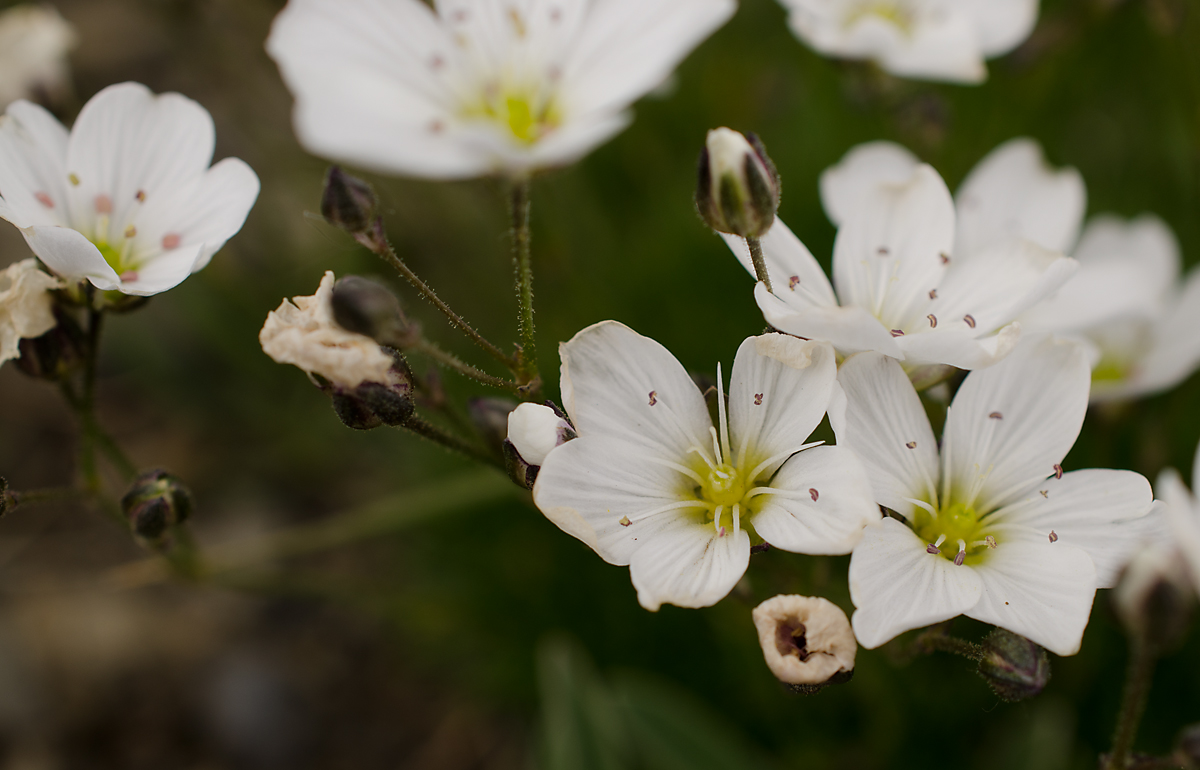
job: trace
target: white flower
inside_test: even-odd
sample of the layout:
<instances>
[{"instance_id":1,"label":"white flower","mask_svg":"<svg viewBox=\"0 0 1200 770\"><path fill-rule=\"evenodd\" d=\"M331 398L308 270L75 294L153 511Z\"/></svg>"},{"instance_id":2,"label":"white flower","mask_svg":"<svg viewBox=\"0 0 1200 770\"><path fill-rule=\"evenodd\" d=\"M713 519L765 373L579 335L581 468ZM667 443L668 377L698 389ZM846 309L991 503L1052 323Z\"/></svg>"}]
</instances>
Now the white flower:
<instances>
[{"instance_id":1,"label":"white flower","mask_svg":"<svg viewBox=\"0 0 1200 770\"><path fill-rule=\"evenodd\" d=\"M275 21L267 46L296 98L294 123L301 142L315 154L388 172L438 179L474 177L498 172L513 175L572 162L623 129L631 121L626 107L667 79L682 58L734 13L734 0L476 0L437 0L434 10L420 0L292 0Z\"/></svg>"},{"instance_id":2,"label":"white flower","mask_svg":"<svg viewBox=\"0 0 1200 770\"><path fill-rule=\"evenodd\" d=\"M38 337L54 328L57 323L52 312L53 299L49 291L63 287L60 281L41 270L35 259L27 259L11 265L0 273L0 362L18 358L20 354L18 347L20 339Z\"/></svg>"},{"instance_id":3,"label":"white flower","mask_svg":"<svg viewBox=\"0 0 1200 770\"><path fill-rule=\"evenodd\" d=\"M780 0L790 12L789 22L794 33L818 52L830 56L854 59L870 59L892 74L904 77L965 83L979 83L986 79L985 59L1001 55L1015 48L1033 31L1038 13L1038 0Z\"/></svg>"},{"instance_id":4,"label":"white flower","mask_svg":"<svg viewBox=\"0 0 1200 770\"><path fill-rule=\"evenodd\" d=\"M20 98L38 96L39 92L51 97L59 97L67 87L69 76L67 54L77 41L74 30L52 7L40 5L22 4L0 12L0 108Z\"/></svg>"},{"instance_id":5,"label":"white flower","mask_svg":"<svg viewBox=\"0 0 1200 770\"><path fill-rule=\"evenodd\" d=\"M1084 351L1076 344L1044 338L1026 341L1003 362L967 376L948 411L940 451L918 396L896 362L873 352L855 356L844 362L838 377L847 399L845 409L830 409L839 444L854 451L867 468L877 502L906 519L886 518L868 527L852 556L849 575L856 635L865 648L875 648L904 631L934 624L962 614L1019 634L1062 656L1077 652L1096 588L1112 586L1126 560L1159 526L1149 482L1135 472L1091 469L1063 473L1061 462L1077 438L1088 404L1089 370Z\"/></svg>"},{"instance_id":6,"label":"white flower","mask_svg":"<svg viewBox=\"0 0 1200 770\"><path fill-rule=\"evenodd\" d=\"M277 309L269 314L259 337L264 352L278 363L292 364L310 374L315 374L346 388L354 388L365 382L386 383L394 361L371 337L343 330L333 319L331 300L335 279L333 271L326 271L315 295L294 297L292 303L285 299Z\"/></svg>"},{"instance_id":7,"label":"white flower","mask_svg":"<svg viewBox=\"0 0 1200 770\"><path fill-rule=\"evenodd\" d=\"M570 437L574 436L574 432L569 423L561 418L554 410L547 406L531 403L522 403L508 415L507 439L526 464L540 467L551 450L563 443Z\"/></svg>"},{"instance_id":8,"label":"white flower","mask_svg":"<svg viewBox=\"0 0 1200 770\"><path fill-rule=\"evenodd\" d=\"M836 386L834 352L829 345L777 334L748 338L740 347L732 370L728 406L719 398L720 431L714 428L703 396L682 366L663 346L611 320L589 327L561 346L563 403L579 437L552 450L543 463L532 493L537 507L554 523L589 546L611 564L628 565L641 605L655 611L664 602L692 608L714 604L727 594L747 570L752 532L779 549L820 555L848 553L867 524L880 518L859 462L845 449L803 443L820 422Z\"/></svg>"},{"instance_id":9,"label":"white flower","mask_svg":"<svg viewBox=\"0 0 1200 770\"><path fill-rule=\"evenodd\" d=\"M858 645L846 614L838 606L823 598L794 595L779 595L765 601L753 610L752 615L766 663L774 675L783 683L805 686L819 686L829 683L840 674L843 681L853 672Z\"/></svg>"},{"instance_id":10,"label":"white flower","mask_svg":"<svg viewBox=\"0 0 1200 770\"><path fill-rule=\"evenodd\" d=\"M207 265L214 253L240 229L257 196L260 185L254 172L239 159L226 159L209 168L215 141L212 119L202 106L178 94L154 95L141 84L125 83L103 89L84 106L70 134L47 110L25 101L14 102L0 121L0 216L18 227L36 255L54 272L71 281L86 279L99 289L135 295L152 295L171 288Z\"/></svg>"},{"instance_id":11,"label":"white flower","mask_svg":"<svg viewBox=\"0 0 1200 770\"><path fill-rule=\"evenodd\" d=\"M1200 499L1185 486L1178 472L1172 468L1168 468L1159 475L1156 485L1156 493L1165 502L1169 537L1164 539L1164 545L1178 550L1186 561L1196 592L1200 596ZM1192 477L1193 486L1200 484L1200 446L1195 455Z\"/></svg>"},{"instance_id":12,"label":"white flower","mask_svg":"<svg viewBox=\"0 0 1200 770\"><path fill-rule=\"evenodd\" d=\"M1127 222L1106 213L1094 216L1080 234L1086 210L1086 187L1076 169L1052 169L1046 162L1039 144L1029 139L1015 139L998 146L971 171L957 193L958 231L953 258L965 261L999 244L1023 238L1053 251L1071 254L1079 261L1079 270L1047 299L1018 318L1025 330L1040 330L1078 339L1092 348L1093 373L1092 402L1128 398L1172 388L1200 367L1200 336L1191 333L1200 323L1200 270L1192 272L1180 286L1181 263L1178 244L1169 227L1155 216L1145 215ZM823 172L820 191L827 214L836 225L844 221L861 201L874 196L920 166L917 158L904 148L888 142L875 142L852 148L839 163Z\"/></svg>"},{"instance_id":13,"label":"white flower","mask_svg":"<svg viewBox=\"0 0 1200 770\"><path fill-rule=\"evenodd\" d=\"M1074 261L1025 241L1005 241L966 261L952 256L955 234L955 206L940 176L928 165L918 165L907 175L896 174L894 182L866 186L854 205L838 206L846 212L834 246L832 287L810 252L779 219L761 242L774 295L760 283L754 293L767 321L780 330L806 338L828 340L843 354L874 350L903 361L906 369L919 381L922 367L942 365L970 369L987 367L1007 355L1020 335L1014 318L1059 287L1076 267ZM751 272L750 254L743 240L727 236L726 241Z\"/></svg>"}]
</instances>

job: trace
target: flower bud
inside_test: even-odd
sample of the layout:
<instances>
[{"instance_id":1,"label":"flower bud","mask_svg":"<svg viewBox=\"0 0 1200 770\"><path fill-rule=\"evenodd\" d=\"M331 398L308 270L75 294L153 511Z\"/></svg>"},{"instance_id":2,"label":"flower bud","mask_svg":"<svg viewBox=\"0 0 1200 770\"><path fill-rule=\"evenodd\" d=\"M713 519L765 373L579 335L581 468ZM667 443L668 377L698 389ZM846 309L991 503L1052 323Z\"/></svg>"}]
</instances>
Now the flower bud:
<instances>
[{"instance_id":1,"label":"flower bud","mask_svg":"<svg viewBox=\"0 0 1200 770\"><path fill-rule=\"evenodd\" d=\"M359 430L367 430L381 426L402 426L412 417L414 410L412 377L407 365L397 352L392 351L395 363L387 373L383 382L364 382L353 388L326 383L323 388L330 394L336 414L347 427Z\"/></svg>"},{"instance_id":2,"label":"flower bud","mask_svg":"<svg viewBox=\"0 0 1200 770\"><path fill-rule=\"evenodd\" d=\"M781 180L763 145L754 134L744 135L727 128L719 128L708 132L705 148L699 158L696 204L701 216L711 228L720 232L755 238L762 237L773 224L780 200Z\"/></svg>"},{"instance_id":3,"label":"flower bud","mask_svg":"<svg viewBox=\"0 0 1200 770\"><path fill-rule=\"evenodd\" d=\"M121 506L136 536L151 542L160 541L170 528L184 522L191 513L192 505L191 493L176 476L161 470L153 470L142 474L138 477L121 501Z\"/></svg>"},{"instance_id":4,"label":"flower bud","mask_svg":"<svg viewBox=\"0 0 1200 770\"><path fill-rule=\"evenodd\" d=\"M331 307L334 322L347 331L367 336L382 344L401 349L412 347L420 336L419 327L407 319L396 296L387 288L373 281L357 276L346 276L334 283L331 296Z\"/></svg>"},{"instance_id":5,"label":"flower bud","mask_svg":"<svg viewBox=\"0 0 1200 770\"><path fill-rule=\"evenodd\" d=\"M805 694L815 693L826 686L848 682L853 674L857 649L857 642L846 614L838 606L823 598L794 595L779 595L765 601L753 610L752 616L768 668L780 681Z\"/></svg>"},{"instance_id":6,"label":"flower bud","mask_svg":"<svg viewBox=\"0 0 1200 770\"><path fill-rule=\"evenodd\" d=\"M1185 770L1195 770L1200 767L1200 723L1185 727L1180 733L1176 740L1174 757Z\"/></svg>"},{"instance_id":7,"label":"flower bud","mask_svg":"<svg viewBox=\"0 0 1200 770\"><path fill-rule=\"evenodd\" d=\"M1181 641L1187 629L1193 598L1189 577L1183 558L1176 549L1160 545L1150 545L1138 552L1126 567L1112 595L1113 607L1127 632L1157 652L1169 650Z\"/></svg>"},{"instance_id":8,"label":"flower bud","mask_svg":"<svg viewBox=\"0 0 1200 770\"><path fill-rule=\"evenodd\" d=\"M329 167L321 203L321 213L328 222L352 234L367 232L373 225L376 217L377 199L373 190L369 184L362 180L347 174L337 165Z\"/></svg>"},{"instance_id":9,"label":"flower bud","mask_svg":"<svg viewBox=\"0 0 1200 770\"><path fill-rule=\"evenodd\" d=\"M576 433L570 424L551 407L532 403L522 403L508 417L507 438L524 461L530 465L540 466L552 449L576 437Z\"/></svg>"},{"instance_id":10,"label":"flower bud","mask_svg":"<svg viewBox=\"0 0 1200 770\"><path fill-rule=\"evenodd\" d=\"M518 403L510 399L495 397L479 397L468 400L467 405L468 413L472 423L488 447L496 451L502 451L502 447L507 435L509 414L517 408Z\"/></svg>"},{"instance_id":11,"label":"flower bud","mask_svg":"<svg viewBox=\"0 0 1200 770\"><path fill-rule=\"evenodd\" d=\"M1051 673L1049 657L1046 651L1035 643L1019 635L997 627L986 637L981 645L982 656L979 661L978 672L998 697L1009 702L1016 702L1036 695L1041 692L1049 681Z\"/></svg>"},{"instance_id":12,"label":"flower bud","mask_svg":"<svg viewBox=\"0 0 1200 770\"><path fill-rule=\"evenodd\" d=\"M85 335L75 320L60 308L54 307L53 312L57 325L39 337L21 339L18 348L20 354L16 364L21 371L31 377L53 381L60 381L66 378L83 363L87 344Z\"/></svg>"}]
</instances>

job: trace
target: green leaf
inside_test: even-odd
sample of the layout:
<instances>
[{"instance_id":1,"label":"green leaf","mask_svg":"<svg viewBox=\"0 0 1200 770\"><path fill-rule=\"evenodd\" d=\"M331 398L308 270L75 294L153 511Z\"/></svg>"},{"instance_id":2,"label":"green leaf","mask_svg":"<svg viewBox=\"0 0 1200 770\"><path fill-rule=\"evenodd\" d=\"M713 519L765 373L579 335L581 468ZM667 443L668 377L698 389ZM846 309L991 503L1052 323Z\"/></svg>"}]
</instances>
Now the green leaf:
<instances>
[{"instance_id":1,"label":"green leaf","mask_svg":"<svg viewBox=\"0 0 1200 770\"><path fill-rule=\"evenodd\" d=\"M565 636L553 635L543 639L538 646L538 671L541 706L540 744L542 770L624 770L631 767L628 733L620 708L609 688L601 681L587 653L577 641Z\"/></svg>"}]
</instances>

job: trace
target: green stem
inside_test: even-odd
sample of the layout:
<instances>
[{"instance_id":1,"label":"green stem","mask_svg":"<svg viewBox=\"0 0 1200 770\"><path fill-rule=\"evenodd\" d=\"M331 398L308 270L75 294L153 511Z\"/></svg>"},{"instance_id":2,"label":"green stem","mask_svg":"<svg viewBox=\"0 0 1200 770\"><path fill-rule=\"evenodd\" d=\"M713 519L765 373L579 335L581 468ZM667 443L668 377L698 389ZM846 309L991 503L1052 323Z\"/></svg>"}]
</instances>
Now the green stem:
<instances>
[{"instance_id":1,"label":"green stem","mask_svg":"<svg viewBox=\"0 0 1200 770\"><path fill-rule=\"evenodd\" d=\"M428 356L443 365L457 372L482 384L508 391L517 395L521 394L520 386L516 383L506 379L496 377L466 363L452 354L443 350L434 343L428 340L422 339L415 345L415 350Z\"/></svg>"},{"instance_id":2,"label":"green stem","mask_svg":"<svg viewBox=\"0 0 1200 770\"><path fill-rule=\"evenodd\" d=\"M925 652L940 651L955 654L978 662L982 657L982 650L979 645L949 635L947 629L941 626L937 626L922 633L914 642L914 646L918 651Z\"/></svg>"},{"instance_id":3,"label":"green stem","mask_svg":"<svg viewBox=\"0 0 1200 770\"><path fill-rule=\"evenodd\" d=\"M518 374L523 384L534 382L538 376L533 300L533 273L530 243L530 214L531 206L529 178L521 178L513 181L510 200L512 246L518 307L518 322L521 345Z\"/></svg>"},{"instance_id":4,"label":"green stem","mask_svg":"<svg viewBox=\"0 0 1200 770\"><path fill-rule=\"evenodd\" d=\"M360 242L391 265L415 288L419 295L445 315L449 322L495 359L511 370L515 370L519 364L514 358L506 354L476 331L469 323L456 313L442 300L438 297L434 290L418 277L397 254L380 227L376 232L363 235L358 238Z\"/></svg>"},{"instance_id":5,"label":"green stem","mask_svg":"<svg viewBox=\"0 0 1200 770\"><path fill-rule=\"evenodd\" d=\"M1113 738L1113 748L1108 758L1105 770L1126 770L1127 763L1146 705L1156 660L1153 650L1143 640L1134 639L1131 648L1131 657L1121 705Z\"/></svg>"},{"instance_id":6,"label":"green stem","mask_svg":"<svg viewBox=\"0 0 1200 770\"><path fill-rule=\"evenodd\" d=\"M91 493L97 495L101 492L102 483L96 466L96 451L98 428L95 415L95 385L99 345L104 315L89 302L87 329L87 344L84 367L82 392L75 401L75 407L81 423L80 452L80 469L86 486Z\"/></svg>"},{"instance_id":7,"label":"green stem","mask_svg":"<svg viewBox=\"0 0 1200 770\"><path fill-rule=\"evenodd\" d=\"M75 488L47 488L23 491L11 491L7 493L14 502L13 508L20 506L52 503L67 500L91 498L89 491Z\"/></svg>"},{"instance_id":8,"label":"green stem","mask_svg":"<svg viewBox=\"0 0 1200 770\"><path fill-rule=\"evenodd\" d=\"M755 237L747 237L746 240L750 253L753 265L757 279L763 283L768 291L773 293L772 285L768 274L764 255L762 249L760 240Z\"/></svg>"},{"instance_id":9,"label":"green stem","mask_svg":"<svg viewBox=\"0 0 1200 770\"><path fill-rule=\"evenodd\" d=\"M480 462L503 470L503 464L495 457L480 448L437 426L424 420L416 415L414 415L405 422L404 427L421 436L467 456Z\"/></svg>"}]
</instances>

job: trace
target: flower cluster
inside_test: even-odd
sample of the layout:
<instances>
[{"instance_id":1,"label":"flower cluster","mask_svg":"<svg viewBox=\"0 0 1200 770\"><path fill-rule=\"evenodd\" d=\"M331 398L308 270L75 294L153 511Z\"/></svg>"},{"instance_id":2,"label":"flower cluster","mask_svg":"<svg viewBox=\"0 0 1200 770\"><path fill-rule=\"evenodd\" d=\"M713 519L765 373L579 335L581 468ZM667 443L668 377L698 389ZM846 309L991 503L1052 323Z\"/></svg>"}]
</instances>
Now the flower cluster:
<instances>
[{"instance_id":1,"label":"flower cluster","mask_svg":"<svg viewBox=\"0 0 1200 770\"><path fill-rule=\"evenodd\" d=\"M20 98L34 98L52 101L60 99L69 89L68 53L76 44L77 36L72 27L51 7L23 3L0 12L0 108Z\"/></svg>"}]
</instances>

